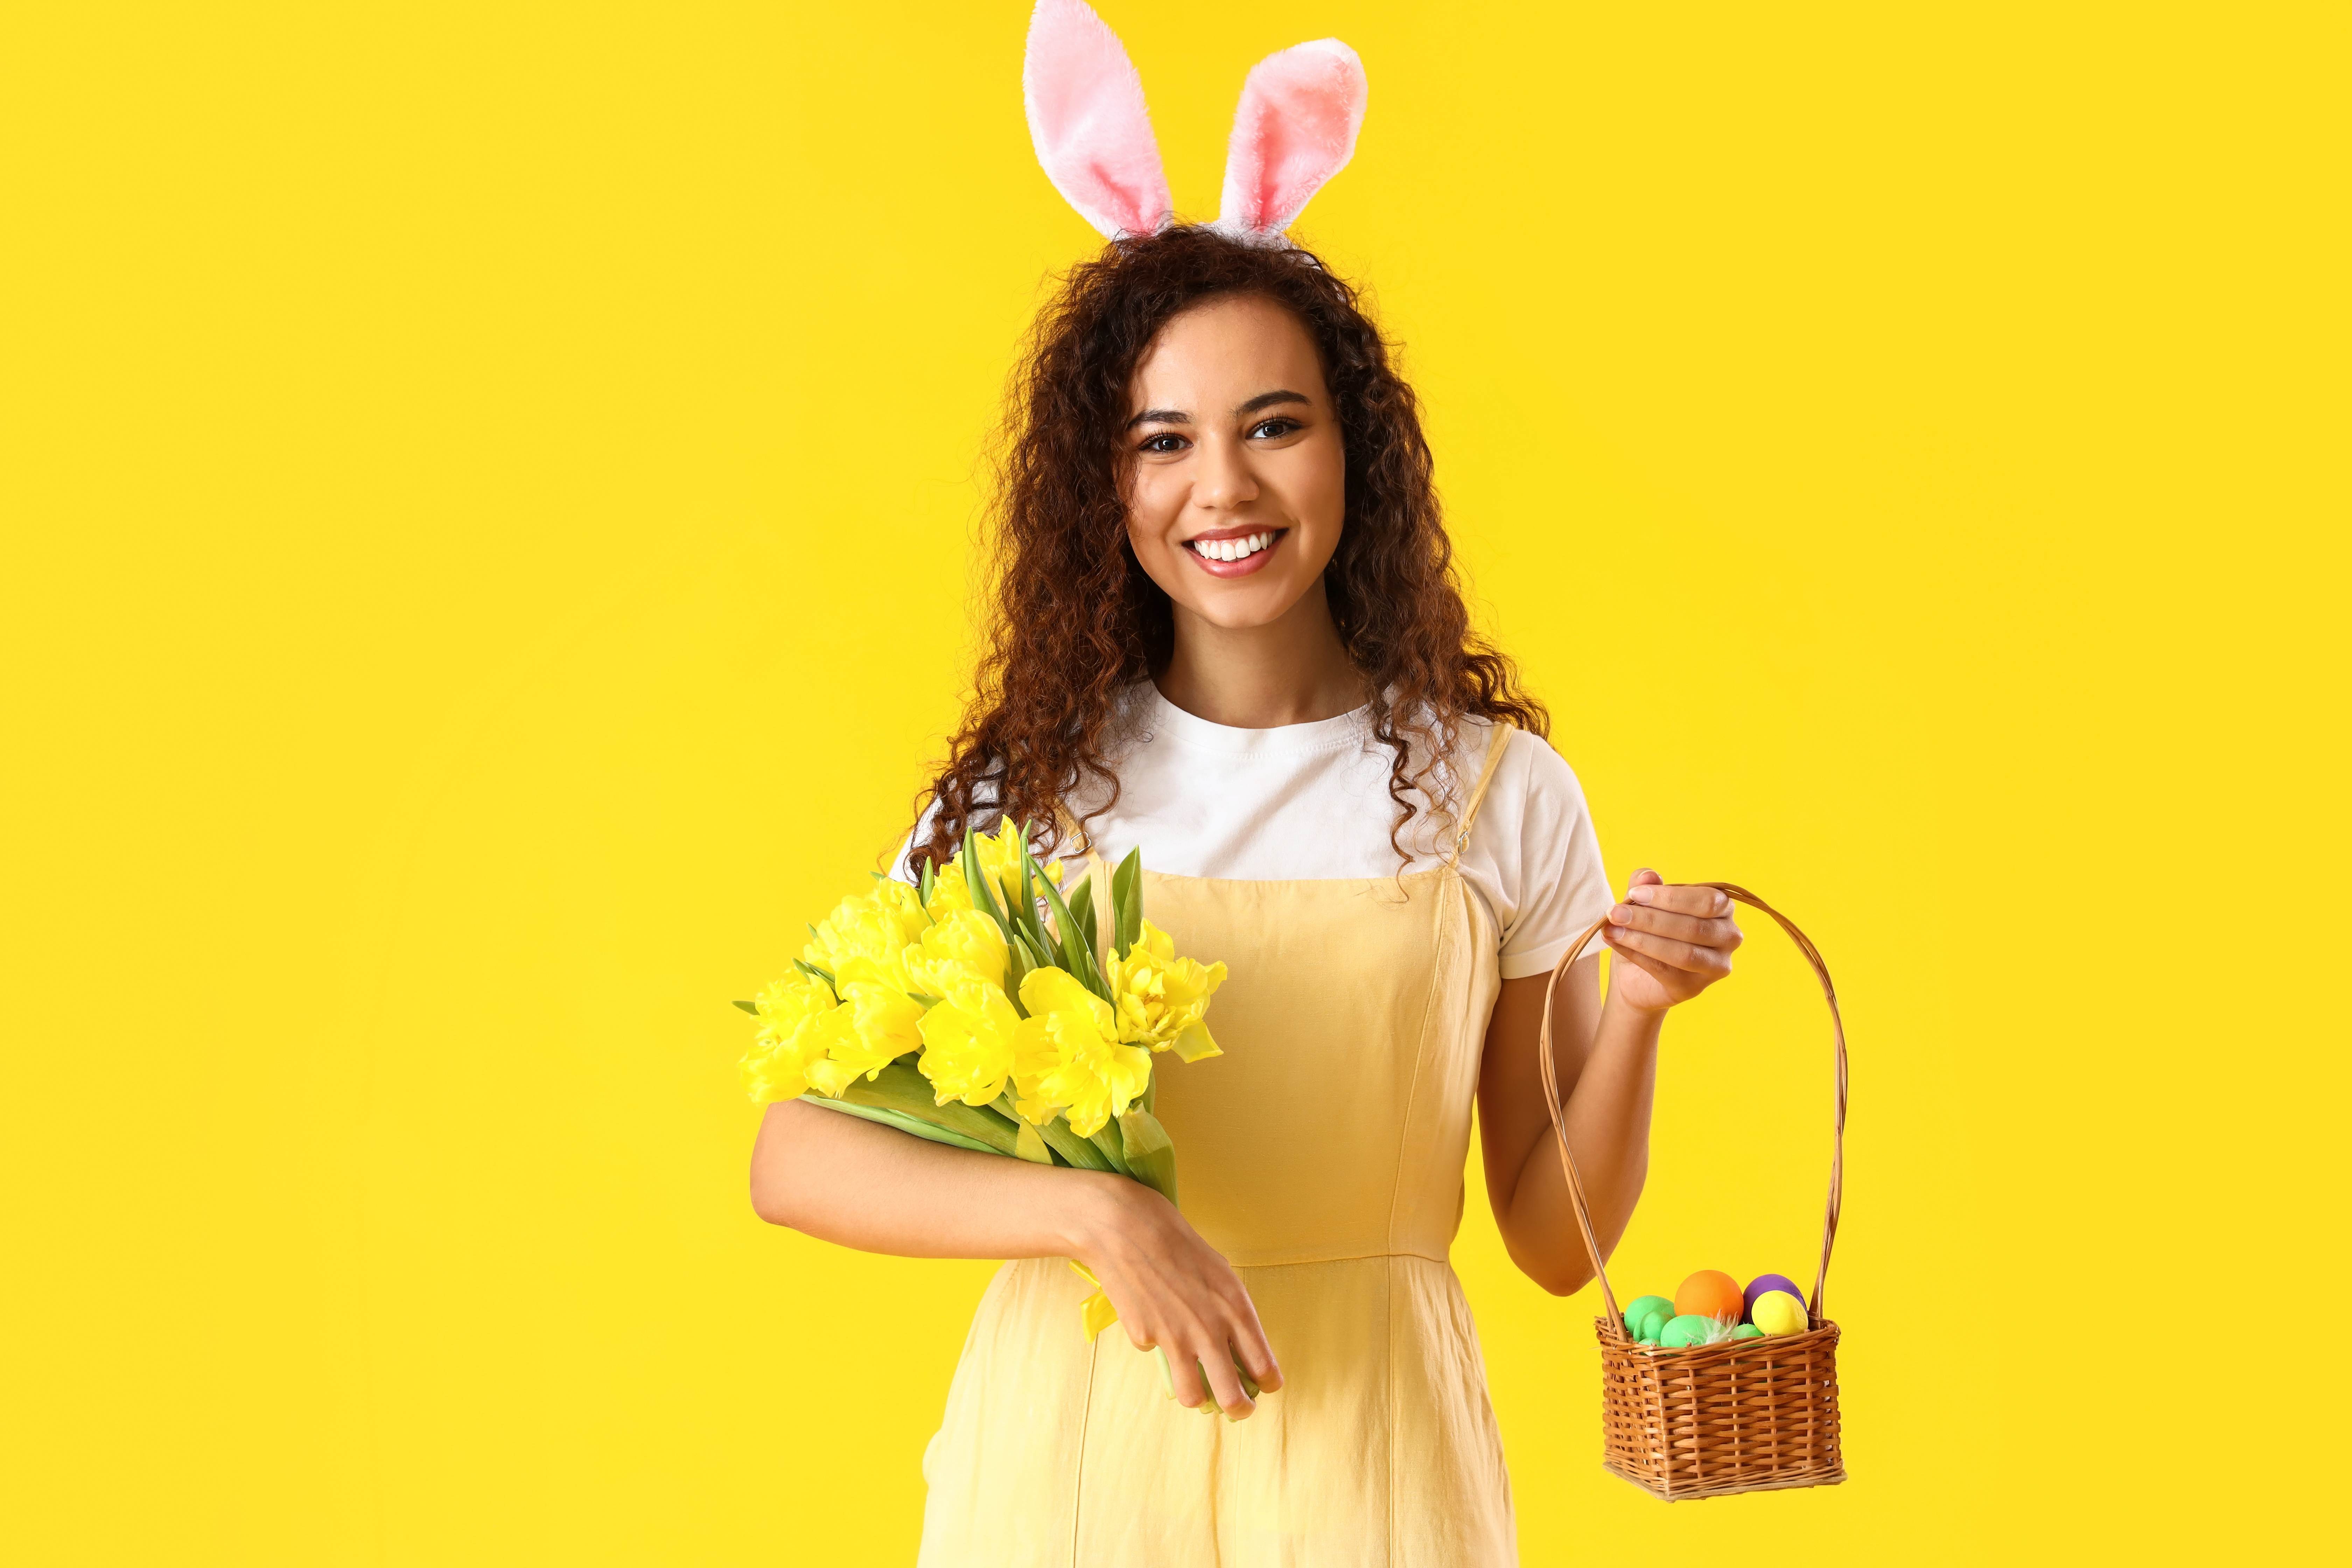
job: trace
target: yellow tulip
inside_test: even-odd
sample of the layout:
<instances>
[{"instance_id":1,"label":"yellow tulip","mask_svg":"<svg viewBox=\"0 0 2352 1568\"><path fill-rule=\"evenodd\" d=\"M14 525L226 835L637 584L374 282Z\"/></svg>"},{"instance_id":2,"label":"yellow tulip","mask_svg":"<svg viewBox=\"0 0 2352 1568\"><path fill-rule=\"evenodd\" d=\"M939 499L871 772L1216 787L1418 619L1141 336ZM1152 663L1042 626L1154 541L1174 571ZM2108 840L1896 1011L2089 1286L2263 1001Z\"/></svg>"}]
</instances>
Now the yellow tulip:
<instances>
[{"instance_id":1,"label":"yellow tulip","mask_svg":"<svg viewBox=\"0 0 2352 1568\"><path fill-rule=\"evenodd\" d=\"M915 890L905 884L885 879L875 884L873 892L845 898L817 928L803 953L803 961L835 975L836 981L859 959L868 961L881 980L902 990L909 989L901 961L906 949L931 923Z\"/></svg>"},{"instance_id":2,"label":"yellow tulip","mask_svg":"<svg viewBox=\"0 0 2352 1568\"><path fill-rule=\"evenodd\" d=\"M1206 965L1175 955L1171 938L1147 920L1142 922L1141 935L1124 960L1113 955L1105 967L1115 1002L1119 1039L1157 1051L1173 1048L1187 1063L1222 1053L1202 1021L1213 994L1227 976L1226 967L1221 961Z\"/></svg>"},{"instance_id":3,"label":"yellow tulip","mask_svg":"<svg viewBox=\"0 0 2352 1568\"><path fill-rule=\"evenodd\" d=\"M747 1089L756 1102L798 1099L811 1087L810 1068L824 1058L826 1047L825 1017L839 1010L834 994L823 983L797 974L767 986L755 1000L759 1026L753 1047L741 1060L741 1070Z\"/></svg>"},{"instance_id":4,"label":"yellow tulip","mask_svg":"<svg viewBox=\"0 0 2352 1568\"><path fill-rule=\"evenodd\" d=\"M1024 843L1013 822L1006 818L994 835L974 835L982 871L1000 908L1007 910L1018 902L1021 862ZM952 911L973 908L969 888L964 879L964 855L960 851L949 866L937 873L929 912L935 921ZM1065 875L1061 861L1055 860L1042 867L1045 879L1059 887Z\"/></svg>"},{"instance_id":5,"label":"yellow tulip","mask_svg":"<svg viewBox=\"0 0 2352 1568\"><path fill-rule=\"evenodd\" d=\"M921 1048L922 1040L918 1029L925 1009L898 987L875 979L855 978L843 984L841 994L844 1005L852 1015L853 1043L845 1053L838 1044L828 1040L828 1054L835 1060L870 1077L897 1058Z\"/></svg>"},{"instance_id":6,"label":"yellow tulip","mask_svg":"<svg viewBox=\"0 0 2352 1568\"><path fill-rule=\"evenodd\" d=\"M937 997L946 997L952 978L969 972L1001 988L1008 967L1010 952L997 923L968 907L950 911L924 931L919 943L905 952L904 968L915 989Z\"/></svg>"},{"instance_id":7,"label":"yellow tulip","mask_svg":"<svg viewBox=\"0 0 2352 1568\"><path fill-rule=\"evenodd\" d=\"M991 1104L1002 1095L1014 1065L1016 1032L1021 1023L1003 987L1001 972L992 978L972 970L943 966L934 972L943 985L942 1000L922 1015L919 1027L924 1049L917 1066L934 1087L936 1104L957 1099L972 1107ZM972 916L986 925L985 917Z\"/></svg>"},{"instance_id":8,"label":"yellow tulip","mask_svg":"<svg viewBox=\"0 0 2352 1568\"><path fill-rule=\"evenodd\" d=\"M1014 1041L1014 1079L1022 1115L1042 1124L1055 1110L1065 1113L1074 1132L1091 1137L1113 1117L1125 1112L1149 1086L1151 1067L1149 1050L1118 1041L1112 1008L1064 970L1045 968L1033 971L1021 982L1021 1002L1031 1016L1021 1022Z\"/></svg>"}]
</instances>

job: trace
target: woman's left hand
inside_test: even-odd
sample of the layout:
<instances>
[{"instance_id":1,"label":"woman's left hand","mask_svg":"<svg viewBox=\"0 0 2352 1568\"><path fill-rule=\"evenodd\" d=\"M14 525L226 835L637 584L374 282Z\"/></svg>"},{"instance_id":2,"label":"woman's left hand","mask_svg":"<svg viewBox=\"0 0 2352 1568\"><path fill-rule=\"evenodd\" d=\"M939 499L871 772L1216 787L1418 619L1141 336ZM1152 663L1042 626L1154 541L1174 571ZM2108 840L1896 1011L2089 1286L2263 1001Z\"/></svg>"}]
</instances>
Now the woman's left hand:
<instances>
[{"instance_id":1,"label":"woman's left hand","mask_svg":"<svg viewBox=\"0 0 2352 1568\"><path fill-rule=\"evenodd\" d=\"M1656 1013L1695 996L1732 970L1731 955L1744 939L1732 916L1733 901L1721 891L1707 886L1665 884L1657 873L1646 868L1634 873L1625 899L1612 908L1603 937L1619 960L1610 981L1608 1004Z\"/></svg>"}]
</instances>

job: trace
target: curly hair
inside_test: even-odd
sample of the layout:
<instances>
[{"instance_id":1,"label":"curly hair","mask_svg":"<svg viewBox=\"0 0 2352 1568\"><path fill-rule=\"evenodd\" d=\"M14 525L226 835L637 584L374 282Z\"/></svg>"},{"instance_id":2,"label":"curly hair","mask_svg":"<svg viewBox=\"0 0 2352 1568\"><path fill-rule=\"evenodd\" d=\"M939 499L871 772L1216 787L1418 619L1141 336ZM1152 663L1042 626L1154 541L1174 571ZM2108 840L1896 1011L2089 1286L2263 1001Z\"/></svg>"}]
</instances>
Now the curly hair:
<instances>
[{"instance_id":1,"label":"curly hair","mask_svg":"<svg viewBox=\"0 0 2352 1568\"><path fill-rule=\"evenodd\" d=\"M1346 503L1340 540L1325 573L1326 595L1347 656L1364 681L1372 736L1391 752L1391 845L1400 852L1419 796L1438 811L1451 809L1451 784L1433 785L1434 760L1451 754L1465 716L1508 721L1542 737L1549 734L1547 710L1522 689L1515 665L1470 627L1433 481L1433 461L1412 391L1392 366L1390 348L1349 287L1303 249L1251 246L1203 226L1180 226L1113 243L1070 272L1038 319L1009 386L989 541L996 571L975 688L942 771L919 798L930 822L909 846L908 870L945 863L969 826L985 828L1005 815L1037 825L1055 847L1065 804L1090 797L1082 826L1117 803L1119 784L1106 754L1127 689L1165 668L1174 645L1172 605L1139 565L1127 539L1122 431L1129 416L1130 379L1160 329L1181 312L1218 296L1260 295L1293 313L1317 344L1342 437Z\"/></svg>"}]
</instances>

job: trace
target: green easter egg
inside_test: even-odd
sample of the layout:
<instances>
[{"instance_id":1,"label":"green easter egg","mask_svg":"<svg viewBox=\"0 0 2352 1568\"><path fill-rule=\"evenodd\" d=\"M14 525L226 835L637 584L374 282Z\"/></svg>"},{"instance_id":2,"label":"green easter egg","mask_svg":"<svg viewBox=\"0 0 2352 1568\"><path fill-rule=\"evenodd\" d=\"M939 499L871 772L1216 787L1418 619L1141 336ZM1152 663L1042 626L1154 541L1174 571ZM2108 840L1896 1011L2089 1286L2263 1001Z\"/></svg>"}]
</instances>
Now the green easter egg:
<instances>
[{"instance_id":1,"label":"green easter egg","mask_svg":"<svg viewBox=\"0 0 2352 1568\"><path fill-rule=\"evenodd\" d=\"M1666 1348L1686 1348L1703 1344L1715 1326L1713 1320L1702 1314L1685 1314L1675 1318L1667 1323L1660 1336L1660 1343Z\"/></svg>"},{"instance_id":2,"label":"green easter egg","mask_svg":"<svg viewBox=\"0 0 2352 1568\"><path fill-rule=\"evenodd\" d=\"M1654 1342L1658 1340L1665 1325L1675 1314L1669 1303L1664 1307L1652 1310L1642 1318L1636 1328L1636 1337L1645 1337Z\"/></svg>"},{"instance_id":3,"label":"green easter egg","mask_svg":"<svg viewBox=\"0 0 2352 1568\"><path fill-rule=\"evenodd\" d=\"M1641 1324L1643 1320L1654 1312L1663 1309L1667 1318L1673 1317L1673 1303L1668 1299L1654 1295L1645 1295L1630 1303L1623 1311L1623 1322L1628 1331L1637 1338L1642 1337Z\"/></svg>"},{"instance_id":4,"label":"green easter egg","mask_svg":"<svg viewBox=\"0 0 2352 1568\"><path fill-rule=\"evenodd\" d=\"M1731 1337L1735 1340L1753 1339L1765 1337L1764 1331L1752 1323L1739 1324L1733 1331Z\"/></svg>"}]
</instances>

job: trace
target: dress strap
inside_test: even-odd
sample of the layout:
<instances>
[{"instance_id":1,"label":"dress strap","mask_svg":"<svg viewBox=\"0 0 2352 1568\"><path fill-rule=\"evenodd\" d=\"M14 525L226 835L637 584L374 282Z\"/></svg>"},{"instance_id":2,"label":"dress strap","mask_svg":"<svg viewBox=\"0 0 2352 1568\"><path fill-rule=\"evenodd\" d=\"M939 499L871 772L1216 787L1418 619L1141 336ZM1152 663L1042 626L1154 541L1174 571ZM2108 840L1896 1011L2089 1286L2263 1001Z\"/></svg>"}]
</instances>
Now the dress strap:
<instances>
[{"instance_id":1,"label":"dress strap","mask_svg":"<svg viewBox=\"0 0 2352 1568\"><path fill-rule=\"evenodd\" d=\"M1470 835L1478 811L1508 742L1516 729L1507 721L1497 721L1495 726L1481 771L1462 814L1459 829L1454 838L1451 858L1457 858Z\"/></svg>"}]
</instances>

